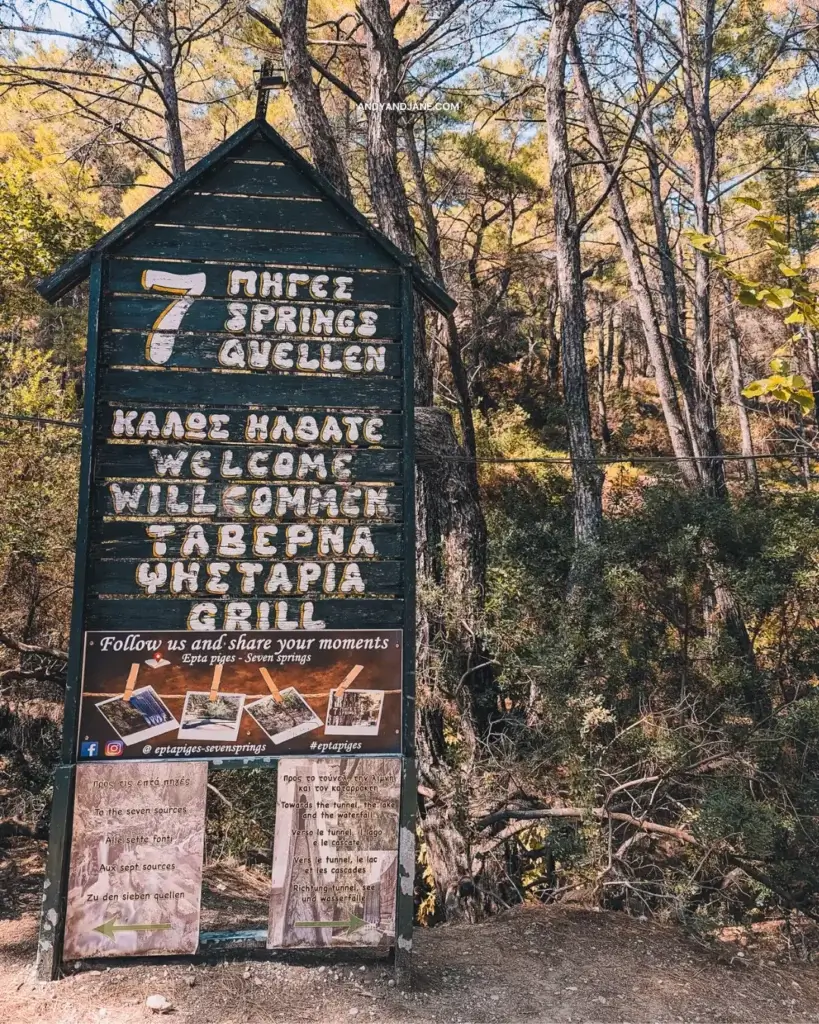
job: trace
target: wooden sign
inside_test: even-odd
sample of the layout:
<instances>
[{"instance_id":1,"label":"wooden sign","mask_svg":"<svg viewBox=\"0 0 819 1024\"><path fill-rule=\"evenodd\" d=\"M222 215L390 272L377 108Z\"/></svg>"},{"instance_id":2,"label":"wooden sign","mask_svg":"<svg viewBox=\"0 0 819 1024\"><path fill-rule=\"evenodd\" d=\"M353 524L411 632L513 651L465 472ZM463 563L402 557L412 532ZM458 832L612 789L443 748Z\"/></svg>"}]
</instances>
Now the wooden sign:
<instances>
[{"instance_id":1,"label":"wooden sign","mask_svg":"<svg viewBox=\"0 0 819 1024\"><path fill-rule=\"evenodd\" d=\"M383 775L414 779L415 538L413 432L413 298L416 290L445 314L456 304L261 119L248 124L96 243L37 287L52 302L89 277L90 301L77 548L62 757L57 773L41 934L41 974L59 971L66 843L71 842L72 892L86 892L94 859L83 844L96 812L84 787L96 760L125 786L160 769L154 759L267 760L272 755L402 754ZM70 923L65 956L159 949L170 936L126 936L107 918L92 926L85 907ZM398 899L399 948L406 955L411 927L411 887ZM402 826L411 837L414 783L403 784ZM379 919L361 935L389 937L385 893ZM395 854L395 837L370 848L379 866ZM332 767L341 781L370 768ZM399 866L405 889L413 868L408 855ZM76 770L78 786L72 837L71 787ZM192 923L173 950L193 945Z\"/></svg>"},{"instance_id":2,"label":"wooden sign","mask_svg":"<svg viewBox=\"0 0 819 1024\"><path fill-rule=\"evenodd\" d=\"M451 310L452 302L265 124L253 121L93 247L39 287L52 300L90 271L91 294L80 518L66 728L73 731L72 759L105 756L89 744L96 738L79 720L82 663L91 632L404 630L402 681L405 705L410 706L414 639L413 288L419 288L442 309Z\"/></svg>"},{"instance_id":3,"label":"wooden sign","mask_svg":"<svg viewBox=\"0 0 819 1024\"><path fill-rule=\"evenodd\" d=\"M325 266L309 269L258 264L183 263L151 259L157 228L129 246L131 260L112 259L104 270L93 468L86 626L100 628L245 629L308 629L403 624L404 552L401 526L409 514L404 496L404 399L399 276L383 271L374 275Z\"/></svg>"},{"instance_id":4,"label":"wooden sign","mask_svg":"<svg viewBox=\"0 0 819 1024\"><path fill-rule=\"evenodd\" d=\"M347 758L328 760L304 759L286 760L279 763L268 947L390 946L395 940L397 883L398 879L400 760L383 758Z\"/></svg>"},{"instance_id":5,"label":"wooden sign","mask_svg":"<svg viewBox=\"0 0 819 1024\"><path fill-rule=\"evenodd\" d=\"M91 764L78 766L75 788L74 820L69 873L64 956L69 959L131 955L190 954L198 949L202 872L204 849L207 766L203 761L180 764L154 762L145 764Z\"/></svg>"}]
</instances>

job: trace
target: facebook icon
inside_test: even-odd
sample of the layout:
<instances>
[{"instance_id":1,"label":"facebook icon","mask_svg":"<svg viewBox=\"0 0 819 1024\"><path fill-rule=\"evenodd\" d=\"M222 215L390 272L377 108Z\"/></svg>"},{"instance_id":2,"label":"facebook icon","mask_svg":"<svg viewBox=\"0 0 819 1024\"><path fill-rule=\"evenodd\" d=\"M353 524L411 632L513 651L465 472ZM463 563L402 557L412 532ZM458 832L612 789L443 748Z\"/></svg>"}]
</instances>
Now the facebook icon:
<instances>
[{"instance_id":1,"label":"facebook icon","mask_svg":"<svg viewBox=\"0 0 819 1024\"><path fill-rule=\"evenodd\" d=\"M96 741L90 741L81 743L81 757L93 758L98 756L99 752L99 743Z\"/></svg>"}]
</instances>

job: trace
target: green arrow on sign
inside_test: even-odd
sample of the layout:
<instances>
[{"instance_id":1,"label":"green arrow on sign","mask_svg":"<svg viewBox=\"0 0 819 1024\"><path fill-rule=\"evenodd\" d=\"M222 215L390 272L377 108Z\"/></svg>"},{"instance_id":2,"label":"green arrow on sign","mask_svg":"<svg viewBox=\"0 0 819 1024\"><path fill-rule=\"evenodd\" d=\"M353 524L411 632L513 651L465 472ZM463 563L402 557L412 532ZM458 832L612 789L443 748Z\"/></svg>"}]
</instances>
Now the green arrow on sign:
<instances>
[{"instance_id":1,"label":"green arrow on sign","mask_svg":"<svg viewBox=\"0 0 819 1024\"><path fill-rule=\"evenodd\" d=\"M93 931L98 932L110 939L113 940L118 932L137 931L167 930L171 928L171 924L167 922L163 923L147 924L130 924L120 925L115 923L117 919L111 919L94 928Z\"/></svg>"},{"instance_id":2,"label":"green arrow on sign","mask_svg":"<svg viewBox=\"0 0 819 1024\"><path fill-rule=\"evenodd\" d=\"M300 928L323 928L346 929L349 935L367 924L365 921L353 914L352 913L347 921L313 921L295 922L293 927Z\"/></svg>"}]
</instances>

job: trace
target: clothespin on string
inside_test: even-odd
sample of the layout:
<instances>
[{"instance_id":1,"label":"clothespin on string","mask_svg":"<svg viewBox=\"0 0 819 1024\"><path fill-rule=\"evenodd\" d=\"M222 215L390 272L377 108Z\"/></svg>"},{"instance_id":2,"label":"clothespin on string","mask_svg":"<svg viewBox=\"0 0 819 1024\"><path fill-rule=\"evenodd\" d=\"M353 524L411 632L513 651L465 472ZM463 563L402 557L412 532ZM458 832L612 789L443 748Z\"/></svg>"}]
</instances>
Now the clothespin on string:
<instances>
[{"instance_id":1,"label":"clothespin on string","mask_svg":"<svg viewBox=\"0 0 819 1024\"><path fill-rule=\"evenodd\" d=\"M268 669L264 667L260 667L260 672L274 700L278 703L282 703L283 699L279 690Z\"/></svg>"},{"instance_id":2,"label":"clothespin on string","mask_svg":"<svg viewBox=\"0 0 819 1024\"><path fill-rule=\"evenodd\" d=\"M140 667L139 663L133 663L131 666L122 697L123 701L130 701L135 688L136 683Z\"/></svg>"},{"instance_id":3,"label":"clothespin on string","mask_svg":"<svg viewBox=\"0 0 819 1024\"><path fill-rule=\"evenodd\" d=\"M336 689L336 695L339 696L347 689L363 670L364 666L362 665L356 665L350 671L339 686Z\"/></svg>"},{"instance_id":4,"label":"clothespin on string","mask_svg":"<svg viewBox=\"0 0 819 1024\"><path fill-rule=\"evenodd\" d=\"M215 666L209 697L209 701L212 703L216 701L221 680L223 668L224 667L223 663L220 663Z\"/></svg>"}]
</instances>

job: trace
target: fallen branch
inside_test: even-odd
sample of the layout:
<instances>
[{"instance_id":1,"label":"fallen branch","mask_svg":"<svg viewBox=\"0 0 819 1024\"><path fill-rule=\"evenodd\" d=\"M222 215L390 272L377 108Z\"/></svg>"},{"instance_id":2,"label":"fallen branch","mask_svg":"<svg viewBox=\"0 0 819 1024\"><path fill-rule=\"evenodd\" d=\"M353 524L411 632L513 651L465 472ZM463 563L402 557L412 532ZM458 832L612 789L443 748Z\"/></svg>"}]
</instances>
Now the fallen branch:
<instances>
[{"instance_id":1,"label":"fallen branch","mask_svg":"<svg viewBox=\"0 0 819 1024\"><path fill-rule=\"evenodd\" d=\"M243 817L257 827L264 834L272 836L268 829L253 817L245 811L238 807L229 799L216 787L208 781L207 789L213 793L216 797L235 813Z\"/></svg>"},{"instance_id":2,"label":"fallen branch","mask_svg":"<svg viewBox=\"0 0 819 1024\"><path fill-rule=\"evenodd\" d=\"M667 836L690 845L701 847L700 841L684 829L668 826L638 818L624 812L611 811L604 807L558 807L516 811L512 810L497 812L475 823L479 828L505 820L512 822L476 848L473 854L473 873L481 867L475 863L475 858L481 858L506 840L532 826L532 822L547 819L563 818L608 820L626 823L642 831Z\"/></svg>"},{"instance_id":3,"label":"fallen branch","mask_svg":"<svg viewBox=\"0 0 819 1024\"><path fill-rule=\"evenodd\" d=\"M33 681L54 683L64 687L65 685L65 677L61 674L54 674L45 669L35 669L31 670L15 669L8 669L4 670L0 670L0 684L18 682L28 682Z\"/></svg>"},{"instance_id":4,"label":"fallen branch","mask_svg":"<svg viewBox=\"0 0 819 1024\"><path fill-rule=\"evenodd\" d=\"M483 857L509 838L532 827L535 821L562 818L607 820L625 823L645 833L662 835L701 849L706 849L705 845L691 833L682 828L668 826L638 818L624 812L610 811L603 807L565 807L498 811L474 823L480 827L511 819L511 823L473 850L472 867L473 876L480 871ZM779 897L785 905L819 922L819 914L807 909L804 902L793 896L751 861L728 848L723 851L731 863ZM622 844L615 857L625 850Z\"/></svg>"},{"instance_id":5,"label":"fallen branch","mask_svg":"<svg viewBox=\"0 0 819 1024\"><path fill-rule=\"evenodd\" d=\"M819 921L819 914L811 911L806 908L803 902L794 897L758 868L741 857L734 854L729 854L729 860L746 874L773 892L791 909L798 911L814 921Z\"/></svg>"},{"instance_id":6,"label":"fallen branch","mask_svg":"<svg viewBox=\"0 0 819 1024\"><path fill-rule=\"evenodd\" d=\"M69 660L67 652L54 648L24 643L13 638L4 633L0 632L0 644L19 653L33 653L65 661Z\"/></svg>"},{"instance_id":7,"label":"fallen branch","mask_svg":"<svg viewBox=\"0 0 819 1024\"><path fill-rule=\"evenodd\" d=\"M219 800L220 800L231 809L235 811L235 805L226 797L212 784L208 782L206 788L216 795Z\"/></svg>"},{"instance_id":8,"label":"fallen branch","mask_svg":"<svg viewBox=\"0 0 819 1024\"><path fill-rule=\"evenodd\" d=\"M47 838L48 833L46 824L43 823L33 826L17 818L0 819L0 840L11 838L20 838L43 839Z\"/></svg>"},{"instance_id":9,"label":"fallen branch","mask_svg":"<svg viewBox=\"0 0 819 1024\"><path fill-rule=\"evenodd\" d=\"M521 820L568 817L573 818L581 818L590 814L592 809L581 807L561 807L557 808L509 809L509 808L492 813L474 822L476 828L481 829L500 822L511 820Z\"/></svg>"}]
</instances>

